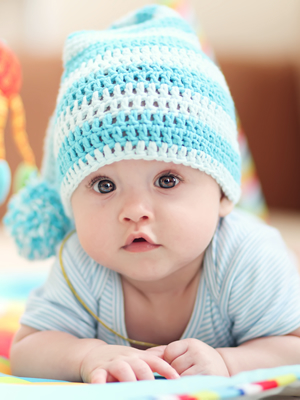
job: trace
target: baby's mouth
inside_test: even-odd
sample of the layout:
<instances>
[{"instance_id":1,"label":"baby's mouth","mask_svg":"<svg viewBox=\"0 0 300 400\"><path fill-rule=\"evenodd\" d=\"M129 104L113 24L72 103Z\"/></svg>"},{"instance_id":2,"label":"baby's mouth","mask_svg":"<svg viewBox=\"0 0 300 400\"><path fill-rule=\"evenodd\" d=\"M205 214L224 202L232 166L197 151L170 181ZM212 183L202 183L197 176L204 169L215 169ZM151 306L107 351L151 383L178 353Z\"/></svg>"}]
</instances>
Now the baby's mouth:
<instances>
[{"instance_id":1,"label":"baby's mouth","mask_svg":"<svg viewBox=\"0 0 300 400\"><path fill-rule=\"evenodd\" d=\"M138 237L131 240L129 241L132 242L122 247L126 251L135 253L144 252L156 249L156 248L160 247L160 245L154 244L142 237Z\"/></svg>"}]
</instances>

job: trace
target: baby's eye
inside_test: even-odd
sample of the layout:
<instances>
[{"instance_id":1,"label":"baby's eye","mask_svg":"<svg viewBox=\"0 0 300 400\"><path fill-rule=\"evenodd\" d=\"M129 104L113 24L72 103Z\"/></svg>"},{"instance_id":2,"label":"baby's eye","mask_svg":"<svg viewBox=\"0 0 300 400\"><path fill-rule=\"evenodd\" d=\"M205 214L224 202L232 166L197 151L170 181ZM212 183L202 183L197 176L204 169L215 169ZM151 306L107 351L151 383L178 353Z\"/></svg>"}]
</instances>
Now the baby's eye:
<instances>
[{"instance_id":1,"label":"baby's eye","mask_svg":"<svg viewBox=\"0 0 300 400\"><path fill-rule=\"evenodd\" d=\"M172 188L177 185L180 181L181 180L177 177L173 175L165 175L158 178L155 183L155 186L159 186L159 187L167 189Z\"/></svg>"},{"instance_id":2,"label":"baby's eye","mask_svg":"<svg viewBox=\"0 0 300 400\"><path fill-rule=\"evenodd\" d=\"M115 185L112 181L105 179L97 181L93 186L93 189L97 192L99 193L106 194L111 192L115 190Z\"/></svg>"}]
</instances>

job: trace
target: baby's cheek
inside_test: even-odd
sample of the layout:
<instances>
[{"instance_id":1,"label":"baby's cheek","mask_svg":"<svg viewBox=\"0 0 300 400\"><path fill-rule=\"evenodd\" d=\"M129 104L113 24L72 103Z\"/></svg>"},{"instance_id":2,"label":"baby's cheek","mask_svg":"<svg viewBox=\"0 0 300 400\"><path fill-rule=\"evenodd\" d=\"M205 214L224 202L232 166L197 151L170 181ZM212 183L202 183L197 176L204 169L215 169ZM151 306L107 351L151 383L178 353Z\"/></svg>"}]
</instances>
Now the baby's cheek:
<instances>
[{"instance_id":1,"label":"baby's cheek","mask_svg":"<svg viewBox=\"0 0 300 400\"><path fill-rule=\"evenodd\" d=\"M196 254L205 250L209 244L214 234L217 222L215 218L208 218L204 215L200 216L194 215L190 218L185 218L180 224L178 234L173 238L178 244L181 243L181 246L184 246L185 250L191 254L195 252Z\"/></svg>"},{"instance_id":2,"label":"baby's cheek","mask_svg":"<svg viewBox=\"0 0 300 400\"><path fill-rule=\"evenodd\" d=\"M77 224L76 228L79 240L82 247L87 254L96 261L100 263L100 257L104 258L108 252L109 254L110 246L111 248L110 241L111 235L104 228L94 224L86 225L88 224Z\"/></svg>"},{"instance_id":3,"label":"baby's cheek","mask_svg":"<svg viewBox=\"0 0 300 400\"><path fill-rule=\"evenodd\" d=\"M109 232L105 232L101 231L103 232L97 232L97 235L92 238L91 239L90 243L92 248L96 254L105 258L114 251L115 252L116 250L114 245L116 241L114 239L114 235L113 235Z\"/></svg>"}]
</instances>

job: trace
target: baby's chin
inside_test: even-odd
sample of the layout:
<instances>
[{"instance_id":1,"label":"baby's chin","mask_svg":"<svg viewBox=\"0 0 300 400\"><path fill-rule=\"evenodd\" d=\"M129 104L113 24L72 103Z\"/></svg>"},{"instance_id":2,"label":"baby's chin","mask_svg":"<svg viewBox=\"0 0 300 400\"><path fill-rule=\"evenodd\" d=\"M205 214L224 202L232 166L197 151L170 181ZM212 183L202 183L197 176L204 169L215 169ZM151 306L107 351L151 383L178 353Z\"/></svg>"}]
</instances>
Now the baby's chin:
<instances>
[{"instance_id":1,"label":"baby's chin","mask_svg":"<svg viewBox=\"0 0 300 400\"><path fill-rule=\"evenodd\" d=\"M115 252L113 252L114 256L110 253L103 254L101 251L93 254L89 254L97 263L123 276L129 281L159 284L167 283L171 278L171 282L185 281L188 275L192 275L198 270L202 263L203 259L203 255L199 251L195 252L194 257L192 251L188 255L173 251L169 251L164 245L161 245L150 251L143 251L133 252L127 251L122 248Z\"/></svg>"},{"instance_id":2,"label":"baby's chin","mask_svg":"<svg viewBox=\"0 0 300 400\"><path fill-rule=\"evenodd\" d=\"M184 275L184 270L172 268L164 268L160 265L149 268L145 267L141 267L135 270L127 271L116 271L126 280L133 283L142 285L141 290L144 288L146 289L145 285L147 285L149 289L158 289L160 286L163 290L164 287L170 287L170 282L178 283L178 279L181 281L180 277L182 272Z\"/></svg>"},{"instance_id":3,"label":"baby's chin","mask_svg":"<svg viewBox=\"0 0 300 400\"><path fill-rule=\"evenodd\" d=\"M144 260L135 260L135 262L131 262L111 265L106 263L102 264L105 267L116 272L122 276L129 281L156 283L165 279L167 279L175 272L172 266L166 269L166 262L163 266L160 258L160 261L148 260Z\"/></svg>"}]
</instances>

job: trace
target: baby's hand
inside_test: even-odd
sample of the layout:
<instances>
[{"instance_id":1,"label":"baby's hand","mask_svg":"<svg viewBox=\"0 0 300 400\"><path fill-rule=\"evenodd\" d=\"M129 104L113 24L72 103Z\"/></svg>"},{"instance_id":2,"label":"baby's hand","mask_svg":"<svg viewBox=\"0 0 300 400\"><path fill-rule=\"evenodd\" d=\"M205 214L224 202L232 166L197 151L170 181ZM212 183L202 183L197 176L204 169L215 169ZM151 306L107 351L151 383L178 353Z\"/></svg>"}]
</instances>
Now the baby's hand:
<instances>
[{"instance_id":1,"label":"baby's hand","mask_svg":"<svg viewBox=\"0 0 300 400\"><path fill-rule=\"evenodd\" d=\"M83 381L91 383L122 382L141 380L154 380L154 371L168 379L174 379L179 378L178 372L159 356L146 351L123 346L100 344L98 347L92 349L84 358L81 364L80 373Z\"/></svg>"},{"instance_id":2,"label":"baby's hand","mask_svg":"<svg viewBox=\"0 0 300 400\"><path fill-rule=\"evenodd\" d=\"M161 357L166 361L177 371L180 376L194 375L198 374L209 375L230 376L225 363L221 355L213 348L201 341L196 339L189 338L173 342L166 346L162 346L154 349L149 349L149 353L155 354Z\"/></svg>"}]
</instances>

